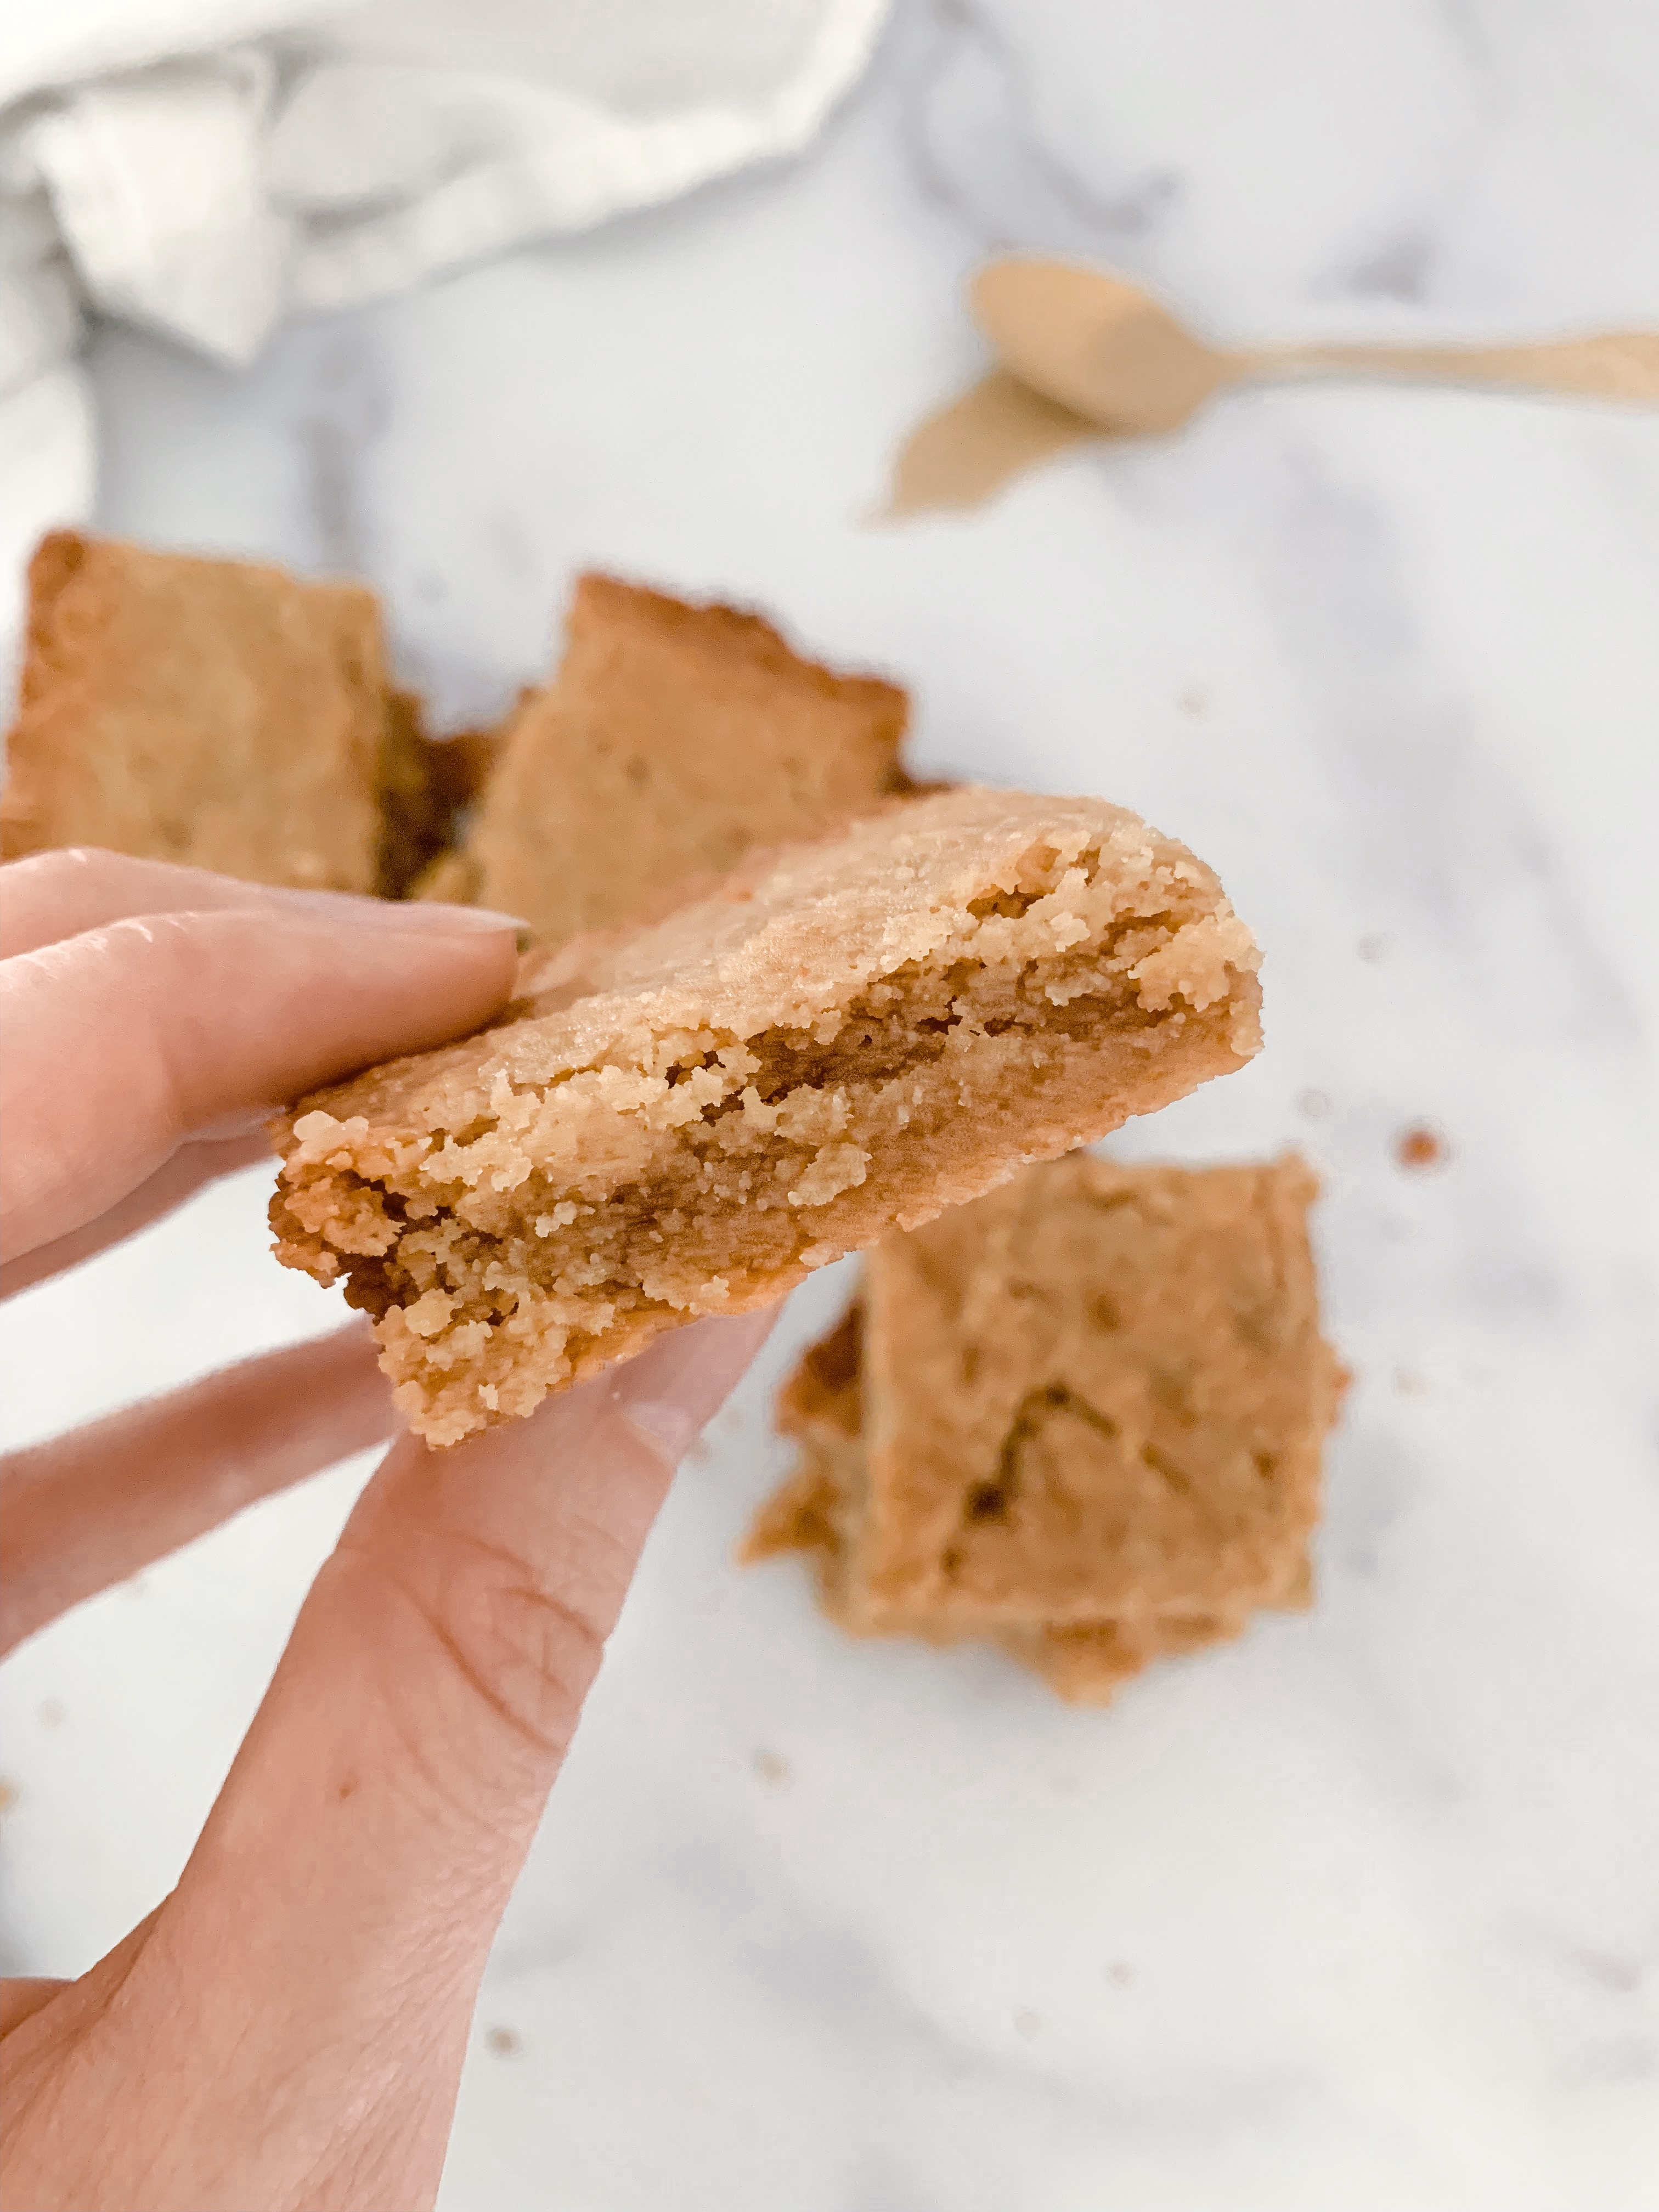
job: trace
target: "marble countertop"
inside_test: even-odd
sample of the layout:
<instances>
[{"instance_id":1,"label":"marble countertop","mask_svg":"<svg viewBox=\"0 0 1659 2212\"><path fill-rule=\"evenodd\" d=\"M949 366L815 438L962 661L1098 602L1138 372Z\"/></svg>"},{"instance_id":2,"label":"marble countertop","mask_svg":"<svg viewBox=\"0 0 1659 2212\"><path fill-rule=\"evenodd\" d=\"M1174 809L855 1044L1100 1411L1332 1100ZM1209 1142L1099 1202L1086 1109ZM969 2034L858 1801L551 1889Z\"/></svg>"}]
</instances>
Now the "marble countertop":
<instances>
[{"instance_id":1,"label":"marble countertop","mask_svg":"<svg viewBox=\"0 0 1659 2212\"><path fill-rule=\"evenodd\" d=\"M453 721L493 708L545 664L551 617L583 565L764 605L825 656L895 671L916 692L924 763L1127 802L1212 860L1265 946L1268 1048L1253 1067L1115 1140L1122 1157L1226 1158L1301 1146L1326 1180L1317 1225L1331 1327L1357 1376L1332 1460L1317 1610L1145 1679L1103 1714L1070 1711L994 1656L841 1642L790 1565L739 1575L732 1542L787 1456L768 1425L778 1373L846 1293L844 1265L801 1290L763 1364L678 1481L489 1971L444 2195L447 2212L1638 2212L1659 2176L1659 417L1589 406L1336 386L1239 394L1178 439L1068 458L976 516L869 526L896 440L980 363L957 293L988 243L1094 252L1151 279L1222 336L1521 334L1659 318L1659 29L1641 0L1395 0L1340 12L977 3L902 11L870 78L807 160L366 312L290 329L241 376L112 332L96 348L110 530L362 573L386 595L404 668ZM0 1680L9 1971L77 1972L145 1913L175 1876L317 1565L367 1469L356 1461L246 1516L26 1645ZM5 1440L30 1438L239 1355L331 1327L333 1302L267 1258L258 1171L4 1314ZM1403 1165L1398 1139L1426 1123L1444 1144L1433 1167Z\"/></svg>"}]
</instances>

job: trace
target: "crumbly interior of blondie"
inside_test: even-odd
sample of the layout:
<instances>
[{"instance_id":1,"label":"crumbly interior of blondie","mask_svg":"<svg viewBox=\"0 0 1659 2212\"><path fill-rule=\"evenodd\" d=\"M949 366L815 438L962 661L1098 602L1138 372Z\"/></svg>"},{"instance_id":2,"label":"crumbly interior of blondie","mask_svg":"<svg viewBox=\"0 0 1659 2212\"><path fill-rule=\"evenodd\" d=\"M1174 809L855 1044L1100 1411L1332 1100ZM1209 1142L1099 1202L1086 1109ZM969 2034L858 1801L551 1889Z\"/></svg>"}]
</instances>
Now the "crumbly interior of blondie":
<instances>
[{"instance_id":1,"label":"crumbly interior of blondie","mask_svg":"<svg viewBox=\"0 0 1659 2212\"><path fill-rule=\"evenodd\" d=\"M1211 895L1164 871L1156 912L1121 912L1121 886L1101 870L1097 848L1063 854L1037 843L1007 885L969 903L930 955L898 963L845 999L740 1036L731 1029L621 1030L588 1065L549 1066L545 1051L515 1053L507 1028L486 1093L469 1094L468 1119L424 1130L315 1109L296 1119L274 1215L280 1256L328 1282L345 1274L349 1300L374 1315L400 1404L434 1443L532 1407L547 1389L629 1350L678 1318L763 1303L814 1266L1000 1180L1024 1158L1066 1148L1082 1115L1104 1126L1186 1089L1210 1069L1178 1071L1179 1045L1206 1038L1221 1065L1254 1048L1254 1008L1229 998L1251 955L1247 933Z\"/></svg>"}]
</instances>

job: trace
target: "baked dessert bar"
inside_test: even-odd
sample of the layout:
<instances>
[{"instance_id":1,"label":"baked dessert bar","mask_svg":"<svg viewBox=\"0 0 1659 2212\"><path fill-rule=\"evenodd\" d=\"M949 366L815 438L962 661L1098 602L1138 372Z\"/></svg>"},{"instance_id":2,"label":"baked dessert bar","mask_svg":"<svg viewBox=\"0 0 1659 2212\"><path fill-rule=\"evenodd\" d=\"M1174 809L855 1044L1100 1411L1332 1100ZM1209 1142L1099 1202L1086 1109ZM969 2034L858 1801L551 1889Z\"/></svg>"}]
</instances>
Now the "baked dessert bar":
<instances>
[{"instance_id":1,"label":"baked dessert bar","mask_svg":"<svg viewBox=\"0 0 1659 2212\"><path fill-rule=\"evenodd\" d=\"M379 798L381 829L376 889L383 897L407 897L419 880L453 847L459 824L483 787L501 748L500 731L468 731L434 739L425 732L419 699L412 693L394 690L387 695L386 733L380 768Z\"/></svg>"},{"instance_id":2,"label":"baked dessert bar","mask_svg":"<svg viewBox=\"0 0 1659 2212\"><path fill-rule=\"evenodd\" d=\"M814 836L906 787L897 758L908 712L903 690L872 678L842 676L799 656L763 618L718 605L699 606L598 574L579 579L568 618L564 658L551 686L525 694L504 734L501 757L462 849L438 865L422 895L482 902L524 916L545 943L641 919L678 887L701 887L728 872L751 849Z\"/></svg>"},{"instance_id":3,"label":"baked dessert bar","mask_svg":"<svg viewBox=\"0 0 1659 2212\"><path fill-rule=\"evenodd\" d=\"M967 788L891 805L835 837L758 859L717 894L648 927L577 942L530 965L521 997L495 1027L467 1041L378 1069L300 1103L277 1132L283 1163L272 1211L277 1254L373 1313L400 1411L434 1444L532 1409L545 1393L635 1352L659 1331L696 1316L770 1303L811 1268L987 1191L1027 1162L1056 1156L1244 1063L1259 1045L1257 951L1210 871L1183 848L1106 802Z\"/></svg>"},{"instance_id":4,"label":"baked dessert bar","mask_svg":"<svg viewBox=\"0 0 1659 2212\"><path fill-rule=\"evenodd\" d=\"M62 530L44 538L31 563L27 652L0 807L0 853L8 858L52 847L86 843L275 884L369 892L381 879L380 781L388 738L388 692L379 611L373 593L358 585L301 580L274 567L159 552Z\"/></svg>"},{"instance_id":5,"label":"baked dessert bar","mask_svg":"<svg viewBox=\"0 0 1659 2212\"><path fill-rule=\"evenodd\" d=\"M826 1609L854 1632L994 1638L1074 1699L1100 1699L1153 1658L1237 1634L1255 1609L1305 1605L1310 1589L1309 1541L1319 1516L1322 1445L1340 1395L1340 1369L1322 1336L1306 1216L1317 1186L1299 1159L1214 1168L1127 1167L1085 1155L1048 1163L870 1253L858 1304L834 1334L807 1352L780 1400L780 1426L801 1444L801 1468L757 1516L744 1556L811 1553Z\"/></svg>"}]
</instances>

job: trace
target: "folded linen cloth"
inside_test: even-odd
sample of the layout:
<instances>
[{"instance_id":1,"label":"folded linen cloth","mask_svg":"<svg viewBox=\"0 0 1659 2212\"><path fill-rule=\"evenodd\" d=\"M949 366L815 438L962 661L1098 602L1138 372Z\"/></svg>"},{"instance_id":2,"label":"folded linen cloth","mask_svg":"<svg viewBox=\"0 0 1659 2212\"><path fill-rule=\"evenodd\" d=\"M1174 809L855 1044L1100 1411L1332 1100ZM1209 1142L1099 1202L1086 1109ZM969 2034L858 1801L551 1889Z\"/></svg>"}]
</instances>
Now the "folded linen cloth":
<instances>
[{"instance_id":1,"label":"folded linen cloth","mask_svg":"<svg viewBox=\"0 0 1659 2212\"><path fill-rule=\"evenodd\" d=\"M43 527L86 519L96 490L93 415L76 354L91 310L157 329L231 364L250 361L285 313L342 306L393 291L475 258L665 201L725 172L799 150L866 64L889 0L57 0L11 12L0 31L0 659L15 625L21 566Z\"/></svg>"}]
</instances>

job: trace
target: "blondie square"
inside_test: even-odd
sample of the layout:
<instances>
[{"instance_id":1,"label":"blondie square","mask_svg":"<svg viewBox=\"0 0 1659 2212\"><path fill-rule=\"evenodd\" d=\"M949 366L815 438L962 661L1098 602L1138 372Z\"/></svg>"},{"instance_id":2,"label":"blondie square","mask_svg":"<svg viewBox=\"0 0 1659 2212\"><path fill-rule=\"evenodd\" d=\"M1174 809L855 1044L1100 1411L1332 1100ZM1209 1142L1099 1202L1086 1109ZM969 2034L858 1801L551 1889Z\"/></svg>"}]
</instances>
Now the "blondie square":
<instances>
[{"instance_id":1,"label":"blondie square","mask_svg":"<svg viewBox=\"0 0 1659 2212\"><path fill-rule=\"evenodd\" d=\"M717 894L656 924L574 944L529 964L520 998L494 1028L459 1044L389 1065L300 1103L277 1133L283 1161L271 1214L278 1254L373 1314L400 1410L435 1444L513 1415L696 1315L770 1303L811 1268L988 1191L1027 1162L1056 1156L1244 1063L1259 1045L1257 951L1212 873L1186 849L1107 802L968 788L897 803L828 839L758 859Z\"/></svg>"},{"instance_id":2,"label":"blondie square","mask_svg":"<svg viewBox=\"0 0 1659 2212\"><path fill-rule=\"evenodd\" d=\"M748 1565L790 1552L805 1553L811 1558L823 1610L846 1631L861 1636L898 1632L939 1645L981 1639L926 1613L876 1615L852 1580L850 1553L868 1485L863 1434L862 1304L856 1298L836 1330L807 1350L779 1396L777 1426L798 1443L798 1470L757 1512L738 1554ZM1141 1615L1127 1620L1098 1620L1052 1628L1040 1624L992 1629L986 1638L1041 1674L1068 1702L1103 1704L1155 1659L1184 1654L1240 1632L1248 1614L1236 1617Z\"/></svg>"},{"instance_id":3,"label":"blondie square","mask_svg":"<svg viewBox=\"0 0 1659 2212\"><path fill-rule=\"evenodd\" d=\"M91 844L276 884L370 892L380 879L380 787L389 708L380 618L374 594L359 586L303 580L272 567L157 552L64 530L46 536L32 560L27 652L0 809L0 852L8 857L65 844Z\"/></svg>"},{"instance_id":4,"label":"blondie square","mask_svg":"<svg viewBox=\"0 0 1659 2212\"><path fill-rule=\"evenodd\" d=\"M677 886L701 888L730 871L750 849L811 837L906 787L897 758L908 712L903 691L873 678L840 676L798 655L765 620L720 605L700 606L592 574L577 581L562 662L550 687L526 693L504 732L501 757L462 851L439 864L422 895L476 900L523 916L548 944L653 914Z\"/></svg>"},{"instance_id":5,"label":"blondie square","mask_svg":"<svg viewBox=\"0 0 1659 2212\"><path fill-rule=\"evenodd\" d=\"M1299 1160L1221 1168L1121 1167L1082 1155L1050 1163L872 1252L854 1313L803 1359L780 1400L780 1426L802 1446L800 1469L757 1517L744 1556L811 1552L827 1611L856 1632L993 1638L1073 1698L1100 1698L1153 1658L1237 1634L1255 1609L1307 1602L1310 1537L1318 1517L1322 1446L1340 1395L1340 1370L1321 1335L1306 1213L1316 1185Z\"/></svg>"}]
</instances>

